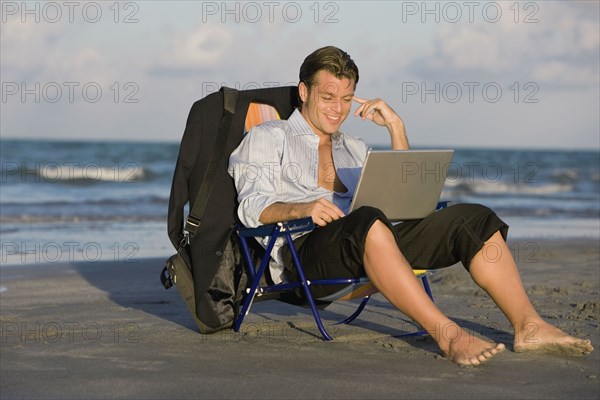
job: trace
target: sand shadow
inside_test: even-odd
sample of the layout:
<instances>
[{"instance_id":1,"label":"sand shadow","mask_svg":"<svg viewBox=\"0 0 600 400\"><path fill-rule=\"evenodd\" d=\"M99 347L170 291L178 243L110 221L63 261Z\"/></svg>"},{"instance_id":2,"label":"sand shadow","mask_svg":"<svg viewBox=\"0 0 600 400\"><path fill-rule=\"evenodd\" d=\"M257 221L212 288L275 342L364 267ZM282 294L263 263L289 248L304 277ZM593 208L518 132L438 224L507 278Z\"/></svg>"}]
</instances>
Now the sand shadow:
<instances>
[{"instance_id":1,"label":"sand shadow","mask_svg":"<svg viewBox=\"0 0 600 400\"><path fill-rule=\"evenodd\" d=\"M111 301L125 308L138 310L196 331L198 330L182 299L175 288L166 291L159 278L166 259L157 259L153 258L117 262L104 261L92 262L75 262L71 264L78 274L86 280L94 287L107 293Z\"/></svg>"},{"instance_id":2,"label":"sand shadow","mask_svg":"<svg viewBox=\"0 0 600 400\"><path fill-rule=\"evenodd\" d=\"M144 259L133 262L75 262L71 264L78 274L94 287L108 294L110 300L124 308L138 310L197 332L199 332L186 306L175 287L165 290L160 281L159 276L166 259ZM422 348L424 339L420 337L405 337L406 334L417 332L421 328L385 301L373 298L362 313L350 326L372 331L403 341L415 347ZM266 323L283 324L289 328L316 338L321 338L309 308L288 304L274 299L255 303L250 311ZM358 305L359 299L354 301L338 303L321 311L321 317L329 333L333 336L342 329L344 325L334 325L349 316ZM452 319L469 332L485 337L492 341L508 343L512 342L512 335L496 327L486 326L474 321L454 318ZM307 329L307 323L315 325Z\"/></svg>"},{"instance_id":3,"label":"sand shadow","mask_svg":"<svg viewBox=\"0 0 600 400\"><path fill-rule=\"evenodd\" d=\"M372 298L361 314L348 326L378 333L393 339L402 340L415 347L422 348L422 342L429 341L433 344L432 350L437 350L437 345L431 340L427 340L429 334L419 335L414 334L423 332L421 327L403 314L385 300ZM285 322L289 328L316 338L321 338L309 307L295 306L276 301L267 301L259 302L253 306L252 313L258 315L263 319L275 323ZM329 334L335 338L336 334L345 326L336 324L347 318L359 305L361 299L349 301L337 302L320 312L323 323ZM494 342L512 343L513 335L496 326L482 324L475 321L450 317L453 321L466 330L468 334L482 337ZM294 323L300 319L303 323Z\"/></svg>"}]
</instances>

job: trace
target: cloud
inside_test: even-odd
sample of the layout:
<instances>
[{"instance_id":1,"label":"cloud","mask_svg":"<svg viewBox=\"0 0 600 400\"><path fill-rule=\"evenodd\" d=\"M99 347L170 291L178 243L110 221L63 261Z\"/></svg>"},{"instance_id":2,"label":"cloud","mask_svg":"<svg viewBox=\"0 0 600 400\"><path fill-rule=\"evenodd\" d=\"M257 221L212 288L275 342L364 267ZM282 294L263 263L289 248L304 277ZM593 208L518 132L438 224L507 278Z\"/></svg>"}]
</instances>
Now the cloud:
<instances>
[{"instance_id":1,"label":"cloud","mask_svg":"<svg viewBox=\"0 0 600 400\"><path fill-rule=\"evenodd\" d=\"M81 26L40 22L30 19L23 22L14 18L2 23L0 44L2 51L2 61L3 81L32 82L42 82L71 81L84 82L92 80L97 81L108 81L111 76L111 65L99 49L87 43L78 44L69 39L70 35L77 33L81 34Z\"/></svg>"},{"instance_id":2,"label":"cloud","mask_svg":"<svg viewBox=\"0 0 600 400\"><path fill-rule=\"evenodd\" d=\"M593 68L582 66L582 67L559 61L552 61L545 64L541 64L534 67L531 74L533 80L537 82L550 82L555 85L564 86L570 86L575 85L586 86L598 81L598 73Z\"/></svg>"},{"instance_id":3,"label":"cloud","mask_svg":"<svg viewBox=\"0 0 600 400\"><path fill-rule=\"evenodd\" d=\"M150 70L153 73L162 74L185 75L205 72L216 68L223 63L224 58L229 54L232 43L232 32L221 25L202 24L191 31L187 32L173 34L170 40L168 51L162 54L156 63Z\"/></svg>"},{"instance_id":4,"label":"cloud","mask_svg":"<svg viewBox=\"0 0 600 400\"><path fill-rule=\"evenodd\" d=\"M523 5L518 16L508 7L509 3L497 3L503 6L503 16L495 23L479 20L474 22L462 21L458 23L441 23L435 34L432 50L426 54L414 59L408 68L426 78L452 77L467 79L500 79L504 78L534 80L541 84L547 84L565 86L575 86L598 84L598 54L600 43L599 23L597 18L599 6L597 2L532 2L536 8L524 9ZM527 16L530 23L524 23Z\"/></svg>"},{"instance_id":5,"label":"cloud","mask_svg":"<svg viewBox=\"0 0 600 400\"><path fill-rule=\"evenodd\" d=\"M9 18L0 25L0 46L2 53L2 64L3 74L12 74L17 72L21 72L26 74L44 62L44 50L53 46L63 33L63 27L59 24L46 24L36 23L31 20L28 22L22 22L15 18Z\"/></svg>"},{"instance_id":6,"label":"cloud","mask_svg":"<svg viewBox=\"0 0 600 400\"><path fill-rule=\"evenodd\" d=\"M235 83L257 83L261 85L272 83L286 84L297 79L298 69L304 57L317 48L330 43L331 32L336 28L335 24L316 24L308 17L297 23L291 23L279 20L254 24L245 22L237 23L203 22L199 19L188 29L166 27L168 38L165 46L159 50L160 56L154 57L147 69L151 75L181 79L204 79L226 81L231 85Z\"/></svg>"}]
</instances>

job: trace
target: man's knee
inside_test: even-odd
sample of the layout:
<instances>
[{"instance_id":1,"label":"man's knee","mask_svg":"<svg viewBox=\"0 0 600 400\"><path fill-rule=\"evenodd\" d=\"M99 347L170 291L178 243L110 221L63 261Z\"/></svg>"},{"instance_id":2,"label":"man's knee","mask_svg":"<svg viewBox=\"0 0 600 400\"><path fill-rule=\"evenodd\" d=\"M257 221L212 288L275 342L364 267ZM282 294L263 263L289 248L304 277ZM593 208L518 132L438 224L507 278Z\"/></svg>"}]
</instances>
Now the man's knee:
<instances>
[{"instance_id":1,"label":"man's knee","mask_svg":"<svg viewBox=\"0 0 600 400\"><path fill-rule=\"evenodd\" d=\"M479 252L487 240L499 231L503 237L506 237L508 226L498 217L494 211L487 207L479 204L460 204L447 208L453 210L453 236L450 242L454 244L454 256L461 261L468 270L471 261L475 255Z\"/></svg>"},{"instance_id":2,"label":"man's knee","mask_svg":"<svg viewBox=\"0 0 600 400\"><path fill-rule=\"evenodd\" d=\"M366 236L365 243L370 242L377 245L377 247L381 247L378 245L383 245L396 244L397 242L396 237L393 230L385 222L380 219L376 219L370 227L368 231Z\"/></svg>"},{"instance_id":3,"label":"man's knee","mask_svg":"<svg viewBox=\"0 0 600 400\"><path fill-rule=\"evenodd\" d=\"M360 218L364 220L373 220L378 219L383 220L387 220L387 218L383 212L379 209L374 207L368 206L362 206L356 210L351 213L355 214L357 218Z\"/></svg>"}]
</instances>

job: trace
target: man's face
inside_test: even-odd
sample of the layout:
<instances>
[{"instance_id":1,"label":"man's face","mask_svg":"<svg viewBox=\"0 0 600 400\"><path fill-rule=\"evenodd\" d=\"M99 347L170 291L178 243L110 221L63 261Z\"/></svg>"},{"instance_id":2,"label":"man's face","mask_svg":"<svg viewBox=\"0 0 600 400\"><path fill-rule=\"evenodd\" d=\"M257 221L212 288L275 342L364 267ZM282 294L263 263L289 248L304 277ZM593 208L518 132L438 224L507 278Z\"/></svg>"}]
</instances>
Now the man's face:
<instances>
[{"instance_id":1,"label":"man's face","mask_svg":"<svg viewBox=\"0 0 600 400\"><path fill-rule=\"evenodd\" d=\"M325 70L320 70L316 76L316 84L309 89L302 81L299 86L299 93L303 104L301 112L308 124L317 135L321 137L326 136L328 137L337 132L340 126L349 114L351 107L354 94L355 84L353 80L346 78L339 79Z\"/></svg>"}]
</instances>

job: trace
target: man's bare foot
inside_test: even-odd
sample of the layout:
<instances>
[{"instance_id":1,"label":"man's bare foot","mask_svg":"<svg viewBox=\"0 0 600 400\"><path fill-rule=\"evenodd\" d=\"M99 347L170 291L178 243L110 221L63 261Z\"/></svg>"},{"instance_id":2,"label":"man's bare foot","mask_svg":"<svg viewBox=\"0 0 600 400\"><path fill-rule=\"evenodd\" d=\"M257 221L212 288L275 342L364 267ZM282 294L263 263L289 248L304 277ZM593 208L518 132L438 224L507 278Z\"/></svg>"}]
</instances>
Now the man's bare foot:
<instances>
[{"instance_id":1,"label":"man's bare foot","mask_svg":"<svg viewBox=\"0 0 600 400\"><path fill-rule=\"evenodd\" d=\"M505 348L504 344L500 343L491 343L478 338L468 333L463 329L456 327L456 335L453 337L442 337L438 344L444 356L457 364L461 366L477 366L487 361L498 353L502 352Z\"/></svg>"},{"instance_id":2,"label":"man's bare foot","mask_svg":"<svg viewBox=\"0 0 600 400\"><path fill-rule=\"evenodd\" d=\"M593 351L593 347L590 340L581 339L571 336L542 320L535 320L524 324L515 329L515 337L514 348L515 352L537 351L542 352L569 355L582 355L587 354Z\"/></svg>"}]
</instances>

